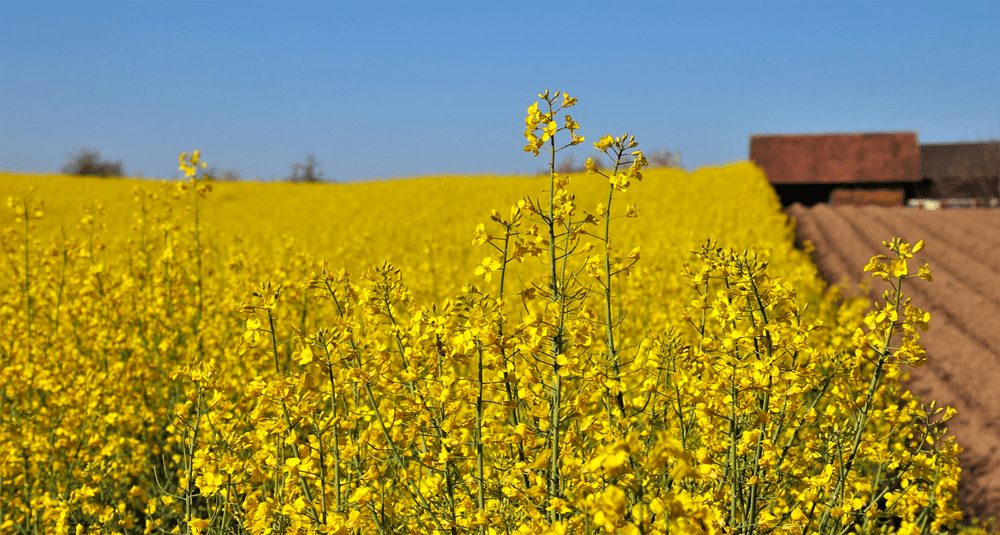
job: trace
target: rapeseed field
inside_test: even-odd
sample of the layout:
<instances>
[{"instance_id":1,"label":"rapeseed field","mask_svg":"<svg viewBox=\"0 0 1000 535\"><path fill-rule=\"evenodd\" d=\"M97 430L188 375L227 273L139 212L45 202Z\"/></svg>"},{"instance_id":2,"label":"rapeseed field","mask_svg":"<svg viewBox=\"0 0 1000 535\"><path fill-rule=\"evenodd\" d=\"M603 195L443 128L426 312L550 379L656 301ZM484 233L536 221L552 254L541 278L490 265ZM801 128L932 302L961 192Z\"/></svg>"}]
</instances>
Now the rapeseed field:
<instances>
[{"instance_id":1,"label":"rapeseed field","mask_svg":"<svg viewBox=\"0 0 1000 535\"><path fill-rule=\"evenodd\" d=\"M179 162L189 179L175 183L11 174L0 175L4 261L0 279L0 533L785 533L939 533L955 523L958 449L941 424L954 413L926 405L899 386L907 368L925 359L917 337L930 318L903 295L908 285L930 282L931 274L913 260L924 246L891 240L865 269L890 285L881 303L846 300L820 280L807 252L794 248L794 231L761 171L747 162L695 171L648 169L637 142L627 134L586 141L568 111L576 99L545 91L526 113L525 153L547 158L551 172L543 177L436 177L357 184L212 183L200 178L201 153L182 154ZM597 149L586 174L555 174L556 153L577 145Z\"/></svg>"}]
</instances>

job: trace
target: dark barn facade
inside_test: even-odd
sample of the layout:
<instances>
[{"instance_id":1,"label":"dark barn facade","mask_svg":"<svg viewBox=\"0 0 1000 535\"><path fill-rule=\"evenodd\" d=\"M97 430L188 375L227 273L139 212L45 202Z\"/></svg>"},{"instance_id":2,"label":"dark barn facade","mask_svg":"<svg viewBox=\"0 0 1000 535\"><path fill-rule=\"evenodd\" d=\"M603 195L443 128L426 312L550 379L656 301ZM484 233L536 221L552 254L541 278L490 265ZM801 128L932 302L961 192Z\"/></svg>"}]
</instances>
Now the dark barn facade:
<instances>
[{"instance_id":1,"label":"dark barn facade","mask_svg":"<svg viewBox=\"0 0 1000 535\"><path fill-rule=\"evenodd\" d=\"M916 197L939 199L972 199L984 204L990 199L1000 198L1000 141L996 142L983 142L940 144L925 144L920 146L922 181L916 193Z\"/></svg>"},{"instance_id":2,"label":"dark barn facade","mask_svg":"<svg viewBox=\"0 0 1000 535\"><path fill-rule=\"evenodd\" d=\"M763 169L785 206L798 202L808 205L820 203L840 204L901 206L905 199L914 197L921 182L921 152L915 131L880 133L798 135L753 135L750 140L750 160Z\"/></svg>"}]
</instances>

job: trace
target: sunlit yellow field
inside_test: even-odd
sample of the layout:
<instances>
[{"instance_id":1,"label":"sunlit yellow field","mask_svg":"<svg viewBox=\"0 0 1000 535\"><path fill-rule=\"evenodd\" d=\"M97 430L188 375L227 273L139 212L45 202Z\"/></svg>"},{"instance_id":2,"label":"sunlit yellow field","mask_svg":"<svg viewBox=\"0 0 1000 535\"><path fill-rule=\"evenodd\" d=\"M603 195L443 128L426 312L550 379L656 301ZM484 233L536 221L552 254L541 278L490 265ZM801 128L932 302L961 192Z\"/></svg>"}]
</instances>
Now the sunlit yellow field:
<instances>
[{"instance_id":1,"label":"sunlit yellow field","mask_svg":"<svg viewBox=\"0 0 1000 535\"><path fill-rule=\"evenodd\" d=\"M475 225L487 221L491 208L504 211L525 196L542 197L548 187L548 177L432 177L357 184L217 183L202 207L203 229L210 254L224 255L237 239L252 245L246 252L281 251L288 247L294 252L356 273L387 260L403 269L414 290L432 300L446 299L475 278L473 271L487 251L471 246ZM625 246L643 245L644 268L662 270L664 278L676 279L682 262L709 237L738 249L749 248L774 256L780 269L802 270L802 280L814 279L807 257L792 249L793 231L760 171L745 163L724 168L704 169L695 174L669 169L646 170L647 180L625 195L622 201L639 205L641 217L622 224L616 237ZM77 228L85 203L101 202L105 213L97 219L108 227L100 236L109 245L132 237L137 207L133 199L135 187L163 197L154 203L166 207L176 191L154 181L0 174L0 197L19 196L34 187L36 198L45 202L45 217L37 222L36 238L47 239L65 229L70 236L85 236ZM572 184L583 209L593 212L606 195L607 180L579 175ZM279 266L289 271L291 265L279 253L263 259L262 274ZM191 209L190 203L172 203L176 222L183 228L193 222L181 212ZM9 227L15 214L7 209L0 222ZM306 276L313 267L300 265L296 277Z\"/></svg>"},{"instance_id":2,"label":"sunlit yellow field","mask_svg":"<svg viewBox=\"0 0 1000 535\"><path fill-rule=\"evenodd\" d=\"M58 176L0 175L4 258L0 278L0 360L3 376L0 419L0 532L7 533L614 533L826 533L935 532L957 519L953 498L958 476L954 445L899 383L903 365L923 362L915 327L926 327L926 315L893 294L866 318L865 303L841 300L819 280L807 254L793 247L794 230L760 170L746 163L696 171L642 169L642 155L628 156L628 142L600 140L624 165L610 179L594 172L566 177L435 177L362 184L162 183ZM898 285L918 270L905 264L924 245L893 244L888 257L868 267ZM529 133L553 117L529 109Z\"/></svg>"}]
</instances>

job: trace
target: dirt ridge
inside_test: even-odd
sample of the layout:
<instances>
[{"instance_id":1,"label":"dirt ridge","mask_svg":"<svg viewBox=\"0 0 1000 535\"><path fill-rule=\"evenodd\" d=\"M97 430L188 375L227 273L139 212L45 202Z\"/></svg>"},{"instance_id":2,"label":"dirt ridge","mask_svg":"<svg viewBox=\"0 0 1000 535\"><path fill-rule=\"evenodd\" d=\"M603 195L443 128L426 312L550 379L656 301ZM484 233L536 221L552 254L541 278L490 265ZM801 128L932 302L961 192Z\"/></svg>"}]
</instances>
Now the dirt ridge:
<instances>
[{"instance_id":1,"label":"dirt ridge","mask_svg":"<svg viewBox=\"0 0 1000 535\"><path fill-rule=\"evenodd\" d=\"M877 280L868 287L858 285L871 276L861 270L872 256L888 252L880 242L898 236L911 243L923 238L928 245L918 262L928 262L935 281L909 280L902 290L919 307L931 314L931 329L920 338L928 354L926 365L911 370L907 387L926 401L954 407L959 411L949 423L949 429L964 449L960 456L963 478L960 488L960 504L966 515L984 518L1000 513L1000 332L1000 210L920 211L900 208L805 206L792 204L785 212L796 220L797 242L812 241L816 251L812 254L819 273L831 284L843 285L846 295L878 298L889 285Z\"/></svg>"},{"instance_id":2,"label":"dirt ridge","mask_svg":"<svg viewBox=\"0 0 1000 535\"><path fill-rule=\"evenodd\" d=\"M911 214L909 210L899 212L899 216L896 220L904 222L907 226L912 227L918 232L926 236L925 241L929 239L933 240L948 250L958 253L969 261L979 263L985 266L995 274L1000 276L1000 256L996 247L988 244L983 240L967 234L968 229L964 229L960 226L952 224L932 226L927 224L919 218L919 214ZM874 210L871 212L877 216L879 212Z\"/></svg>"}]
</instances>

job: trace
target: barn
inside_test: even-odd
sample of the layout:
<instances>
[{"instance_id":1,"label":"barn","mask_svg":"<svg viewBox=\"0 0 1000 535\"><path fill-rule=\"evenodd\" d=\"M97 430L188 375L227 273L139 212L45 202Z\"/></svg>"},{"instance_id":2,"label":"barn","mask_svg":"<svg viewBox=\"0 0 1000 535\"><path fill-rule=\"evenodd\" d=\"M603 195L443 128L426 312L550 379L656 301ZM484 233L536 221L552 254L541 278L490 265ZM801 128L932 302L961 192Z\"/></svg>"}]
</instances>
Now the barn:
<instances>
[{"instance_id":1,"label":"barn","mask_svg":"<svg viewBox=\"0 0 1000 535\"><path fill-rule=\"evenodd\" d=\"M1000 198L1000 141L991 142L956 143L944 144L924 144L920 146L922 180L915 193L916 197L930 199L959 201L989 206L991 200Z\"/></svg>"},{"instance_id":2,"label":"barn","mask_svg":"<svg viewBox=\"0 0 1000 535\"><path fill-rule=\"evenodd\" d=\"M921 182L921 152L915 132L887 132L881 133L795 135L753 135L750 139L750 160L763 169L785 206L798 202L807 205L820 203L901 206L905 199L914 197Z\"/></svg>"}]
</instances>

